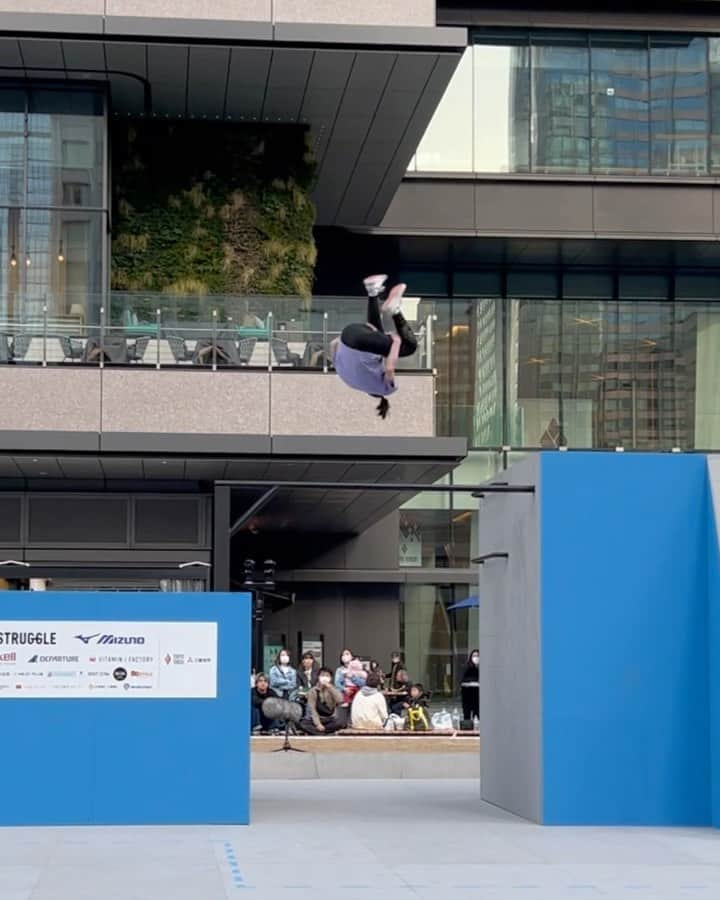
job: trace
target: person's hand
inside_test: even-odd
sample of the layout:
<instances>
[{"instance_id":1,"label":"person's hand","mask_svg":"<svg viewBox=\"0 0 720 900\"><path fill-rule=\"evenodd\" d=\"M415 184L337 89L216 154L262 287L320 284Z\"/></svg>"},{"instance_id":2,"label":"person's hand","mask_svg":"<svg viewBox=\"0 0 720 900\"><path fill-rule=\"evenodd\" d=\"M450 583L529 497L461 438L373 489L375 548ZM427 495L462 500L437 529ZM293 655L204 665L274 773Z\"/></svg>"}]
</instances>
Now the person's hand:
<instances>
[{"instance_id":1,"label":"person's hand","mask_svg":"<svg viewBox=\"0 0 720 900\"><path fill-rule=\"evenodd\" d=\"M324 732L325 730L325 726L321 723L317 726L317 730L321 732Z\"/></svg>"}]
</instances>

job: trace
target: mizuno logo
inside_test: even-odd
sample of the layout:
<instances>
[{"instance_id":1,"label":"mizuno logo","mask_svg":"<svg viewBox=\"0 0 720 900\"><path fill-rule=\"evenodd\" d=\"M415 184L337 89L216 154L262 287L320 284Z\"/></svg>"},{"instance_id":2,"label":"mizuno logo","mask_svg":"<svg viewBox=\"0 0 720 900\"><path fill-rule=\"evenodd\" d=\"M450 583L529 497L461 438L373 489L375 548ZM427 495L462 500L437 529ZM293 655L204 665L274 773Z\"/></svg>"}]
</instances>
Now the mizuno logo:
<instances>
[{"instance_id":1,"label":"mizuno logo","mask_svg":"<svg viewBox=\"0 0 720 900\"><path fill-rule=\"evenodd\" d=\"M145 645L145 638L142 636L119 636L111 634L105 634L98 633L87 636L81 634L74 636L86 645L91 643L100 644Z\"/></svg>"}]
</instances>

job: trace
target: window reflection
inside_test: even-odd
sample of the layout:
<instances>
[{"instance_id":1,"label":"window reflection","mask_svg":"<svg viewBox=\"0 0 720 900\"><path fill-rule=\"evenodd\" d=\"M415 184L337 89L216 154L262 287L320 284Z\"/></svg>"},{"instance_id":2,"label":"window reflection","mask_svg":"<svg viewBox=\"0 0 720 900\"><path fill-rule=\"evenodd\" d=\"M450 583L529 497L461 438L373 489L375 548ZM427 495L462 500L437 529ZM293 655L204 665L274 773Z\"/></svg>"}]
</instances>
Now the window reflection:
<instances>
[{"instance_id":1,"label":"window reflection","mask_svg":"<svg viewBox=\"0 0 720 900\"><path fill-rule=\"evenodd\" d=\"M479 32L465 55L413 159L413 170L491 173L589 173L628 175L705 175L720 166L720 39L682 35L651 37L647 34L561 33L538 32L504 37Z\"/></svg>"},{"instance_id":2,"label":"window reflection","mask_svg":"<svg viewBox=\"0 0 720 900\"><path fill-rule=\"evenodd\" d=\"M0 302L0 316L16 320L38 319L46 306L51 317L75 316L85 323L96 317L103 283L103 230L105 226L104 133L103 94L84 88L0 88Z\"/></svg>"},{"instance_id":3,"label":"window reflection","mask_svg":"<svg viewBox=\"0 0 720 900\"><path fill-rule=\"evenodd\" d=\"M649 165L648 88L647 42L644 36L592 36L592 170L600 173L647 174Z\"/></svg>"}]
</instances>

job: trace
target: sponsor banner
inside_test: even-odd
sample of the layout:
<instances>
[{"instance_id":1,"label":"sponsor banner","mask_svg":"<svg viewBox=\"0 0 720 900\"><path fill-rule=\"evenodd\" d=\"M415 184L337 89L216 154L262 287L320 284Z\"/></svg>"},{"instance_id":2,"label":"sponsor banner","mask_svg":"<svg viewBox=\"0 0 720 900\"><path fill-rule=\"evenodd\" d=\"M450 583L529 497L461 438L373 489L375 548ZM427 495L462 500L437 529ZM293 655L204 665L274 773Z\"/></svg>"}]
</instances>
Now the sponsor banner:
<instances>
[{"instance_id":1,"label":"sponsor banner","mask_svg":"<svg viewBox=\"0 0 720 900\"><path fill-rule=\"evenodd\" d=\"M215 698L217 694L217 622L93 622L75 621L44 622L0 621L0 675L10 678L0 692L0 699L26 697L49 699L92 698Z\"/></svg>"}]
</instances>

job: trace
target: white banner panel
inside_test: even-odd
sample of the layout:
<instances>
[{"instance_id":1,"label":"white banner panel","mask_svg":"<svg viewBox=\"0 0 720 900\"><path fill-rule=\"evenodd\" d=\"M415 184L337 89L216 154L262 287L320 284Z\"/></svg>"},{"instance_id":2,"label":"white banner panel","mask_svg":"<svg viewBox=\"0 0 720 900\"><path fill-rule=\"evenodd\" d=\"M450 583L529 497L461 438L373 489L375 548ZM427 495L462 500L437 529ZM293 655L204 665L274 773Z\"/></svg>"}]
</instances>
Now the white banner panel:
<instances>
[{"instance_id":1,"label":"white banner panel","mask_svg":"<svg viewBox=\"0 0 720 900\"><path fill-rule=\"evenodd\" d=\"M96 622L74 621L0 621L0 699L141 698L215 698L217 694L217 622Z\"/></svg>"}]
</instances>

